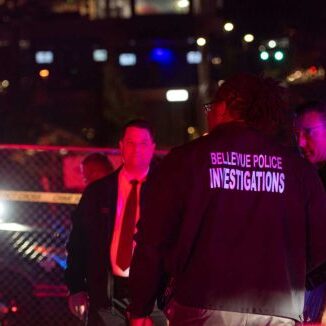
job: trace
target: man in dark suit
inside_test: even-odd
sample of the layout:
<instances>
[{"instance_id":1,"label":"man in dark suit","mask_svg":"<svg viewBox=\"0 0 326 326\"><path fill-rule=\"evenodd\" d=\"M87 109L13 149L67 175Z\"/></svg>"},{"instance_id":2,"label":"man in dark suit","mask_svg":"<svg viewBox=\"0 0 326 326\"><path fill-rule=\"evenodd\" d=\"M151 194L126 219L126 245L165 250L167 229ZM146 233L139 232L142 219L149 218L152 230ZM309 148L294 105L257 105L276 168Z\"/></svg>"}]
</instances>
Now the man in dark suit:
<instances>
[{"instance_id":1,"label":"man in dark suit","mask_svg":"<svg viewBox=\"0 0 326 326\"><path fill-rule=\"evenodd\" d=\"M152 129L145 120L133 120L124 127L119 146L121 150L123 164L117 171L89 185L85 190L73 217L73 226L67 246L68 256L65 277L70 293L68 300L70 311L81 320L85 319L88 326L111 325L126 325L127 318L126 309L128 305L128 285L129 267L134 246L133 237L139 217L140 203L139 199L143 190L154 152L155 146ZM151 318L148 323L152 324Z\"/></svg>"}]
</instances>

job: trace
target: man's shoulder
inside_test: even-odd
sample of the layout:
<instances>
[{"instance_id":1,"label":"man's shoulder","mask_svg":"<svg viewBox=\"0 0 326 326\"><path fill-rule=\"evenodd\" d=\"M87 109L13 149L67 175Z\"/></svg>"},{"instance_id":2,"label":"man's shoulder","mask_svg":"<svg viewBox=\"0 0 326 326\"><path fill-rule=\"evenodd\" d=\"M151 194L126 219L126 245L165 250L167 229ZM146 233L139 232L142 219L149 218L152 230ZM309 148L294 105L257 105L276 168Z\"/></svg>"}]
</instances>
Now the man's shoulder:
<instances>
[{"instance_id":1,"label":"man's shoulder","mask_svg":"<svg viewBox=\"0 0 326 326\"><path fill-rule=\"evenodd\" d=\"M206 136L201 136L193 140L181 145L173 147L170 152L174 154L175 153L179 154L184 153L189 153L199 148L201 148L206 145L204 144L210 143L210 139L209 135L204 135Z\"/></svg>"}]
</instances>

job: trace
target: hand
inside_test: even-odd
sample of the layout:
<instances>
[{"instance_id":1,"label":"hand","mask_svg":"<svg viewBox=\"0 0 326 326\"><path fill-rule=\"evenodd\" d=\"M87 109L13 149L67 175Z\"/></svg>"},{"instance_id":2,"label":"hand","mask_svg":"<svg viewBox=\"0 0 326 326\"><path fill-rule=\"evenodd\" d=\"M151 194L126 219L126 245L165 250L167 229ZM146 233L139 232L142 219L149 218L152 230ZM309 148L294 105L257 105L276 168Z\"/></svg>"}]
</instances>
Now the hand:
<instances>
[{"instance_id":1,"label":"hand","mask_svg":"<svg viewBox=\"0 0 326 326\"><path fill-rule=\"evenodd\" d=\"M73 294L68 297L68 305L71 312L74 315L81 320L83 320L84 319L88 309L88 294L85 292L80 292Z\"/></svg>"},{"instance_id":2,"label":"hand","mask_svg":"<svg viewBox=\"0 0 326 326\"><path fill-rule=\"evenodd\" d=\"M325 325L326 321L326 309L324 309L322 315L321 324L319 325Z\"/></svg>"},{"instance_id":3,"label":"hand","mask_svg":"<svg viewBox=\"0 0 326 326\"><path fill-rule=\"evenodd\" d=\"M131 318L129 321L129 326L153 326L154 324L151 318L149 317L145 317L141 318Z\"/></svg>"}]
</instances>

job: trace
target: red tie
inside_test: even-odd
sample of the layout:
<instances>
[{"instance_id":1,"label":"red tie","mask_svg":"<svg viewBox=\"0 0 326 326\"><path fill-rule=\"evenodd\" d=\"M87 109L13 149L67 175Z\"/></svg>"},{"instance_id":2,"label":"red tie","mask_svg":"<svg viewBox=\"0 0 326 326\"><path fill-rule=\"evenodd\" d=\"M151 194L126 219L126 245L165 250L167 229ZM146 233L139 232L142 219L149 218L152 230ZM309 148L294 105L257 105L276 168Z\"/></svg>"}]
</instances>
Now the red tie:
<instances>
[{"instance_id":1,"label":"red tie","mask_svg":"<svg viewBox=\"0 0 326 326\"><path fill-rule=\"evenodd\" d=\"M138 180L131 180L130 182L132 186L130 191L126 202L125 209L123 217L121 230L119 242L117 254L117 264L122 270L126 270L130 265L132 256L133 246L133 238L135 230L136 219L137 205L137 188Z\"/></svg>"}]
</instances>

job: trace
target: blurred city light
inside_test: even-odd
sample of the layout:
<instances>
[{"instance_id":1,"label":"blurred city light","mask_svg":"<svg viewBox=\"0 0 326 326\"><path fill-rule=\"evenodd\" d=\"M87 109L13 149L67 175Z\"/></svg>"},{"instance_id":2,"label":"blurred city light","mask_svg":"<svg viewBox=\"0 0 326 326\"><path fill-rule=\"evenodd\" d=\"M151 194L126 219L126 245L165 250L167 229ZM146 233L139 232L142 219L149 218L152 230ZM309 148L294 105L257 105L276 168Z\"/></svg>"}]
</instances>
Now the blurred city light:
<instances>
[{"instance_id":1,"label":"blurred city light","mask_svg":"<svg viewBox=\"0 0 326 326\"><path fill-rule=\"evenodd\" d=\"M198 64L202 62L202 56L201 52L197 51L189 51L187 54L187 63L192 64Z\"/></svg>"},{"instance_id":2,"label":"blurred city light","mask_svg":"<svg viewBox=\"0 0 326 326\"><path fill-rule=\"evenodd\" d=\"M133 53L123 53L119 55L119 64L122 66L132 66L136 65L137 59L136 55Z\"/></svg>"},{"instance_id":3,"label":"blurred city light","mask_svg":"<svg viewBox=\"0 0 326 326\"><path fill-rule=\"evenodd\" d=\"M316 66L312 66L308 68L308 72L311 74L315 74L319 71L318 70Z\"/></svg>"},{"instance_id":4,"label":"blurred city light","mask_svg":"<svg viewBox=\"0 0 326 326\"><path fill-rule=\"evenodd\" d=\"M187 133L191 135L195 133L195 128L193 126L189 126L187 129Z\"/></svg>"},{"instance_id":5,"label":"blurred city light","mask_svg":"<svg viewBox=\"0 0 326 326\"><path fill-rule=\"evenodd\" d=\"M35 54L35 59L36 63L41 64L48 64L53 63L54 57L54 55L52 51L37 51Z\"/></svg>"},{"instance_id":6,"label":"blurred city light","mask_svg":"<svg viewBox=\"0 0 326 326\"><path fill-rule=\"evenodd\" d=\"M105 49L97 49L93 51L93 60L96 62L106 62L108 59L108 51Z\"/></svg>"},{"instance_id":7,"label":"blurred city light","mask_svg":"<svg viewBox=\"0 0 326 326\"><path fill-rule=\"evenodd\" d=\"M11 307L11 312L15 313L18 312L18 307L15 305Z\"/></svg>"},{"instance_id":8,"label":"blurred city light","mask_svg":"<svg viewBox=\"0 0 326 326\"><path fill-rule=\"evenodd\" d=\"M250 43L254 41L254 35L250 34L245 34L243 38L245 42Z\"/></svg>"},{"instance_id":9,"label":"blurred city light","mask_svg":"<svg viewBox=\"0 0 326 326\"><path fill-rule=\"evenodd\" d=\"M5 206L2 201L1 203L0 201L0 223L4 222L3 221L3 217L5 213Z\"/></svg>"},{"instance_id":10,"label":"blurred city light","mask_svg":"<svg viewBox=\"0 0 326 326\"><path fill-rule=\"evenodd\" d=\"M206 39L202 37L199 37L196 42L198 46L201 46L199 47L206 45Z\"/></svg>"},{"instance_id":11,"label":"blurred city light","mask_svg":"<svg viewBox=\"0 0 326 326\"><path fill-rule=\"evenodd\" d=\"M274 40L270 40L268 43L269 48L275 48L277 46L277 42Z\"/></svg>"},{"instance_id":12,"label":"blurred city light","mask_svg":"<svg viewBox=\"0 0 326 326\"><path fill-rule=\"evenodd\" d=\"M274 56L275 60L280 61L282 61L284 58L284 53L281 51L276 51L274 54Z\"/></svg>"},{"instance_id":13,"label":"blurred city light","mask_svg":"<svg viewBox=\"0 0 326 326\"><path fill-rule=\"evenodd\" d=\"M189 96L189 94L187 90L183 89L171 89L173 90L168 90L166 93L166 97L167 101L172 102L183 102L188 100Z\"/></svg>"},{"instance_id":14,"label":"blurred city light","mask_svg":"<svg viewBox=\"0 0 326 326\"><path fill-rule=\"evenodd\" d=\"M298 84L302 84L311 82L317 80L324 80L325 76L325 68L321 67L312 66L306 69L298 69L293 72L286 77L288 83Z\"/></svg>"},{"instance_id":15,"label":"blurred city light","mask_svg":"<svg viewBox=\"0 0 326 326\"><path fill-rule=\"evenodd\" d=\"M180 0L177 2L177 6L180 8L187 8L191 5L190 4L189 0Z\"/></svg>"},{"instance_id":16,"label":"blurred city light","mask_svg":"<svg viewBox=\"0 0 326 326\"><path fill-rule=\"evenodd\" d=\"M4 88L8 88L10 84L8 80L3 80L1 83L1 87Z\"/></svg>"},{"instance_id":17,"label":"blurred city light","mask_svg":"<svg viewBox=\"0 0 326 326\"><path fill-rule=\"evenodd\" d=\"M39 71L39 76L42 78L46 78L48 77L50 73L48 69L43 69Z\"/></svg>"},{"instance_id":18,"label":"blurred city light","mask_svg":"<svg viewBox=\"0 0 326 326\"><path fill-rule=\"evenodd\" d=\"M222 63L222 59L220 57L216 56L217 57L213 57L211 60L212 64L215 65L220 65Z\"/></svg>"},{"instance_id":19,"label":"blurred city light","mask_svg":"<svg viewBox=\"0 0 326 326\"><path fill-rule=\"evenodd\" d=\"M234 27L233 23L229 22L228 22L224 24L224 27L223 27L226 32L229 32L233 30L234 28Z\"/></svg>"},{"instance_id":20,"label":"blurred city light","mask_svg":"<svg viewBox=\"0 0 326 326\"><path fill-rule=\"evenodd\" d=\"M151 60L158 63L163 64L168 64L172 62L173 60L173 54L171 50L170 49L162 48L155 48L151 51L150 56Z\"/></svg>"},{"instance_id":21,"label":"blurred city light","mask_svg":"<svg viewBox=\"0 0 326 326\"><path fill-rule=\"evenodd\" d=\"M269 53L266 51L262 51L260 54L260 59L264 61L268 60L269 58Z\"/></svg>"},{"instance_id":22,"label":"blurred city light","mask_svg":"<svg viewBox=\"0 0 326 326\"><path fill-rule=\"evenodd\" d=\"M292 74L287 77L287 79L289 82L293 82L297 80L298 79L299 79L303 76L303 72L300 70L296 70L296 71L292 73Z\"/></svg>"},{"instance_id":23,"label":"blurred city light","mask_svg":"<svg viewBox=\"0 0 326 326\"><path fill-rule=\"evenodd\" d=\"M62 155L63 156L68 154L68 150L64 148L63 148L59 150L60 155Z\"/></svg>"},{"instance_id":24,"label":"blurred city light","mask_svg":"<svg viewBox=\"0 0 326 326\"><path fill-rule=\"evenodd\" d=\"M0 230L8 231L21 232L26 232L31 231L34 229L29 226L17 223L1 223L0 226Z\"/></svg>"},{"instance_id":25,"label":"blurred city light","mask_svg":"<svg viewBox=\"0 0 326 326\"><path fill-rule=\"evenodd\" d=\"M31 44L29 40L21 39L18 43L20 48L23 49L29 49Z\"/></svg>"}]
</instances>

